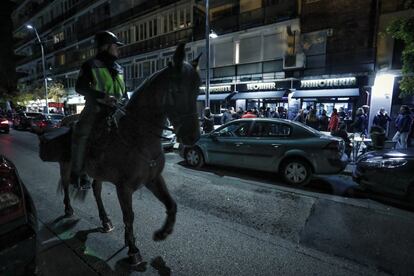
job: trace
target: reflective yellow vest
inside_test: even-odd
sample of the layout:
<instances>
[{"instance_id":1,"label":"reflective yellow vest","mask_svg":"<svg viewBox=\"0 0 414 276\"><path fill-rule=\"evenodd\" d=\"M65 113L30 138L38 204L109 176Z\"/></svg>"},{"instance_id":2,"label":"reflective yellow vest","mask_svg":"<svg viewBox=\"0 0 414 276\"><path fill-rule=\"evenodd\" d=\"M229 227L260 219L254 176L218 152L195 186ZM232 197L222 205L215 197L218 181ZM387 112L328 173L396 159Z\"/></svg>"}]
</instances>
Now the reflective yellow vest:
<instances>
[{"instance_id":1,"label":"reflective yellow vest","mask_svg":"<svg viewBox=\"0 0 414 276\"><path fill-rule=\"evenodd\" d=\"M110 72L103 62L97 59L94 59L91 65L92 69L93 81L92 89L103 92L118 99L122 97L126 90L123 74L123 71L120 65L116 64L118 73L113 79Z\"/></svg>"}]
</instances>

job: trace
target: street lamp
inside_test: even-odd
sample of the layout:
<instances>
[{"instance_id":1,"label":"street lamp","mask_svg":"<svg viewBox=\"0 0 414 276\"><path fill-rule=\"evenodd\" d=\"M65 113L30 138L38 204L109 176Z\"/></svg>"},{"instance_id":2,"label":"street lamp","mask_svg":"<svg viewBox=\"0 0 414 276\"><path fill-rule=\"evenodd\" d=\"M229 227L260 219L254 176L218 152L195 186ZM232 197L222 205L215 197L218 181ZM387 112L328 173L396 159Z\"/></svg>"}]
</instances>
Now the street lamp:
<instances>
[{"instance_id":1,"label":"street lamp","mask_svg":"<svg viewBox=\"0 0 414 276\"><path fill-rule=\"evenodd\" d=\"M46 76L45 61L44 49L43 44L35 27L31 25L26 25L27 29L31 30L35 30L34 31L39 42L41 48L42 62L43 75L45 91L46 112L46 114L49 114L48 101L48 93L47 89L48 85L47 81L48 81Z\"/></svg>"},{"instance_id":2,"label":"street lamp","mask_svg":"<svg viewBox=\"0 0 414 276\"><path fill-rule=\"evenodd\" d=\"M210 29L209 12L209 0L206 0L205 7L206 12L205 13L206 17L205 22L205 26L206 54L206 86L205 105L206 107L210 107L210 38L214 39L218 37L218 36L215 32Z\"/></svg>"}]
</instances>

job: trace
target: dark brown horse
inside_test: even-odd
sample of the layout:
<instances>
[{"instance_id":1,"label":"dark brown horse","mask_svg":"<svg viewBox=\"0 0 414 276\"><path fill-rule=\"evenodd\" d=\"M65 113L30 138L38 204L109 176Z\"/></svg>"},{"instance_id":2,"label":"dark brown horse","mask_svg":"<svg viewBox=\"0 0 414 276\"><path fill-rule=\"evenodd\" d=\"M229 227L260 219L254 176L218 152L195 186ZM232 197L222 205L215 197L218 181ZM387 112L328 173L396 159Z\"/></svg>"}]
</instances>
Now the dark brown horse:
<instances>
[{"instance_id":1,"label":"dark brown horse","mask_svg":"<svg viewBox=\"0 0 414 276\"><path fill-rule=\"evenodd\" d=\"M184 61L185 52L184 45L179 45L176 49L172 63L152 76L142 85L135 92L125 107L125 116L120 119L118 127L106 132L107 122L105 116L96 122L85 162L87 174L94 179L92 186L104 230L108 232L114 228L105 211L101 197L102 181L112 182L116 187L118 199L121 207L125 226L125 245L129 247L128 253L131 264L136 265L142 262L142 258L136 245L133 228L134 214L132 204L132 195L138 189L145 186L165 205L167 216L163 226L153 234L153 240L163 240L172 233L176 218L177 206L170 194L161 173L164 167L165 160L161 144L161 135L167 117L172 124L179 142L190 145L195 143L200 136L198 118L196 110L196 100L199 89L200 79L196 69L198 59L191 65ZM70 162L60 162L61 183L64 189L65 214L69 216L73 214L69 196L70 168Z\"/></svg>"}]
</instances>

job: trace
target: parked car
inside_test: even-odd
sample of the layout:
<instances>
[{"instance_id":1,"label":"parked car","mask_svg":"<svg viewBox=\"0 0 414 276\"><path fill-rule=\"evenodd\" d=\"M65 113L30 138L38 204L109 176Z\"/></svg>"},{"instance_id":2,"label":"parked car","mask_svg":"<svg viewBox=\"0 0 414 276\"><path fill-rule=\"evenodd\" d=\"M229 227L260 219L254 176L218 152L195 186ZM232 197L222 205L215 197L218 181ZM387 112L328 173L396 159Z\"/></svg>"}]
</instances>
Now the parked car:
<instances>
[{"instance_id":1,"label":"parked car","mask_svg":"<svg viewBox=\"0 0 414 276\"><path fill-rule=\"evenodd\" d=\"M344 152L344 143L342 139L323 134L303 124L282 119L272 119L257 118L253 119L241 119L229 122L208 134L203 134L195 146L182 148L179 152L190 166L199 167L206 163L208 164L221 165L280 173L287 183L294 185L306 185L311 178L312 174L333 174L342 171L346 166L347 158Z\"/></svg>"},{"instance_id":2,"label":"parked car","mask_svg":"<svg viewBox=\"0 0 414 276\"><path fill-rule=\"evenodd\" d=\"M4 132L5 133L9 133L10 128L8 119L3 117L0 117L0 130Z\"/></svg>"},{"instance_id":3,"label":"parked car","mask_svg":"<svg viewBox=\"0 0 414 276\"><path fill-rule=\"evenodd\" d=\"M163 149L166 150L172 150L176 141L176 137L175 133L174 133L170 130L163 130L163 134L162 135L164 138L161 139Z\"/></svg>"},{"instance_id":4,"label":"parked car","mask_svg":"<svg viewBox=\"0 0 414 276\"><path fill-rule=\"evenodd\" d=\"M36 256L37 244L36 240L37 226L37 221L35 209L31 198L19 176L16 168L11 161L0 155L0 275L34 275L36 267Z\"/></svg>"},{"instance_id":5,"label":"parked car","mask_svg":"<svg viewBox=\"0 0 414 276\"><path fill-rule=\"evenodd\" d=\"M14 129L25 130L29 128L31 128L31 123L33 119L42 116L42 113L30 112L20 112L15 115L13 119L13 127Z\"/></svg>"},{"instance_id":6,"label":"parked car","mask_svg":"<svg viewBox=\"0 0 414 276\"><path fill-rule=\"evenodd\" d=\"M46 130L59 127L62 120L65 116L61 114L40 114L42 115L36 117L31 120L31 131L40 134L45 132Z\"/></svg>"},{"instance_id":7,"label":"parked car","mask_svg":"<svg viewBox=\"0 0 414 276\"><path fill-rule=\"evenodd\" d=\"M402 197L414 203L414 149L396 150L390 149L392 150L386 150L366 153L358 158L353 174L354 180L359 184L361 188L385 194Z\"/></svg>"}]
</instances>

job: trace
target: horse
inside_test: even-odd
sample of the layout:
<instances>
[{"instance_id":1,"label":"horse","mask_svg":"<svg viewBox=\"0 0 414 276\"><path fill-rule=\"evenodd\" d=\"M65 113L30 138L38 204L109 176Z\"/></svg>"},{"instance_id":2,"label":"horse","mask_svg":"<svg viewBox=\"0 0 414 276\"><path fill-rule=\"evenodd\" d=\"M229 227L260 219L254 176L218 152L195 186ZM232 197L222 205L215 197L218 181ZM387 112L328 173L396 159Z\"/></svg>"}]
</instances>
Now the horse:
<instances>
[{"instance_id":1,"label":"horse","mask_svg":"<svg viewBox=\"0 0 414 276\"><path fill-rule=\"evenodd\" d=\"M164 68L152 75L139 87L135 91L124 107L124 115L120 118L116 128L112 128L103 135L99 135L103 129L107 129L107 117L104 116L97 120L88 143L89 147L85 159L85 171L93 179L92 186L104 232L112 231L113 226L106 212L101 197L102 181L110 182L116 186L117 196L121 207L125 229L125 245L128 249L128 257L131 265L136 266L144 261L136 244L133 227L134 215L132 204L132 196L135 191L145 186L163 203L166 209L166 218L162 227L153 233L153 240L158 241L166 239L172 232L176 220L177 204L171 196L162 175L165 162L165 158L161 143L162 133L167 118L171 123L176 134L178 142L187 145L193 145L200 138L200 130L196 105L196 101L201 81L197 69L199 57L190 64L184 61L185 53L185 44L179 44L176 49L172 61ZM73 216L69 195L71 160L59 160L61 183L64 193L65 216Z\"/></svg>"}]
</instances>

